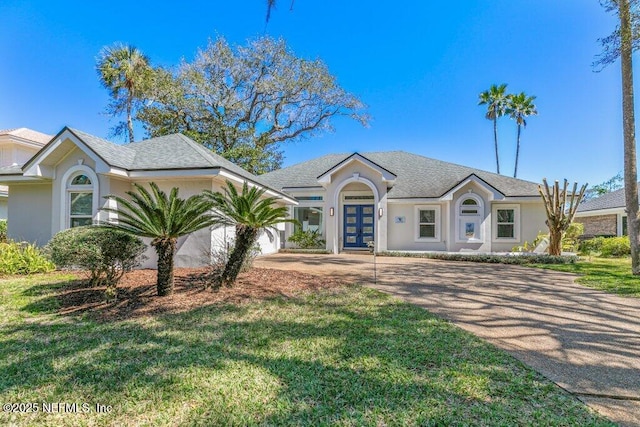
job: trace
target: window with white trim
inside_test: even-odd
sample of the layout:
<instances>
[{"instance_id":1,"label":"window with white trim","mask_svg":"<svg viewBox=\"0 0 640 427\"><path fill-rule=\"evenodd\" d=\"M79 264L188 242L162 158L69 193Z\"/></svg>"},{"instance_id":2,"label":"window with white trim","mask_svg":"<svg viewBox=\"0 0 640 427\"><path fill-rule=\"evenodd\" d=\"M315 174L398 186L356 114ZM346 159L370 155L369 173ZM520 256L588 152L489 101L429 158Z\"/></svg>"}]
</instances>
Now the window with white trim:
<instances>
[{"instance_id":1,"label":"window with white trim","mask_svg":"<svg viewBox=\"0 0 640 427\"><path fill-rule=\"evenodd\" d=\"M456 203L456 222L455 238L457 243L480 243L484 242L484 201L479 195L471 192L460 195Z\"/></svg>"},{"instance_id":2,"label":"window with white trim","mask_svg":"<svg viewBox=\"0 0 640 427\"><path fill-rule=\"evenodd\" d=\"M68 224L69 228L87 225L91 225L93 221L93 212L94 186L92 180L86 175L81 172L70 177L67 187L67 196L68 216L69 220Z\"/></svg>"},{"instance_id":3,"label":"window with white trim","mask_svg":"<svg viewBox=\"0 0 640 427\"><path fill-rule=\"evenodd\" d=\"M515 241L520 239L520 209L519 205L498 205L493 207L494 240L501 241L501 240L510 241Z\"/></svg>"},{"instance_id":4,"label":"window with white trim","mask_svg":"<svg viewBox=\"0 0 640 427\"><path fill-rule=\"evenodd\" d=\"M417 206L415 207L416 228L415 241L440 241L440 230L441 226L440 215L440 206L435 205Z\"/></svg>"}]
</instances>

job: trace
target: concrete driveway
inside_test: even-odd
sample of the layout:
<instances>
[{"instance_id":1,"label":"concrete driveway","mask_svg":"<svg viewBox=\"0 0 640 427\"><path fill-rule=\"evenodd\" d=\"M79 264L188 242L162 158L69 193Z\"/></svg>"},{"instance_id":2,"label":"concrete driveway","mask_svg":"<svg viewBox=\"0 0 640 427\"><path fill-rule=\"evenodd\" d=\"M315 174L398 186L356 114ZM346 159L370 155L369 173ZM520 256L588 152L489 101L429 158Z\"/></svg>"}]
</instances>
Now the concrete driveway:
<instances>
[{"instance_id":1,"label":"concrete driveway","mask_svg":"<svg viewBox=\"0 0 640 427\"><path fill-rule=\"evenodd\" d=\"M373 284L373 257L369 255L319 255L277 254L255 260L258 267L294 270L340 278L364 284L399 297L409 302L423 307L507 351L609 418L623 425L640 426L640 299L619 297L594 290L573 283L574 275L516 266L440 261L422 259L377 257L377 283Z\"/></svg>"}]
</instances>

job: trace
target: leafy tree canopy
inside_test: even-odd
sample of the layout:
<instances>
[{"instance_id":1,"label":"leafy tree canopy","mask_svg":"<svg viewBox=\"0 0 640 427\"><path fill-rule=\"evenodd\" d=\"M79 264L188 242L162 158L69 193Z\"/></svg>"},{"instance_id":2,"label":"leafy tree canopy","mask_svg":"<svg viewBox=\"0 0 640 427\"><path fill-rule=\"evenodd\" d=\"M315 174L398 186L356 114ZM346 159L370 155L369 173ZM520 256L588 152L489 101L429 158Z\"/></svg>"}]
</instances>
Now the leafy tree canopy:
<instances>
[{"instance_id":1,"label":"leafy tree canopy","mask_svg":"<svg viewBox=\"0 0 640 427\"><path fill-rule=\"evenodd\" d=\"M591 186L585 193L583 201L589 200L610 192L623 188L624 182L622 172L619 173L608 180L596 185Z\"/></svg>"},{"instance_id":2,"label":"leafy tree canopy","mask_svg":"<svg viewBox=\"0 0 640 427\"><path fill-rule=\"evenodd\" d=\"M281 143L295 142L322 132L333 130L331 119L337 116L347 116L365 125L369 122L362 101L339 86L335 78L321 60L308 60L296 57L283 40L265 36L250 42L245 46L232 46L222 37L210 42L206 48L199 51L192 62L184 62L175 70L155 68L146 95L147 102L138 110L136 118L142 122L149 135L153 137L180 132L254 173L263 173L279 168L282 163Z\"/></svg>"}]
</instances>

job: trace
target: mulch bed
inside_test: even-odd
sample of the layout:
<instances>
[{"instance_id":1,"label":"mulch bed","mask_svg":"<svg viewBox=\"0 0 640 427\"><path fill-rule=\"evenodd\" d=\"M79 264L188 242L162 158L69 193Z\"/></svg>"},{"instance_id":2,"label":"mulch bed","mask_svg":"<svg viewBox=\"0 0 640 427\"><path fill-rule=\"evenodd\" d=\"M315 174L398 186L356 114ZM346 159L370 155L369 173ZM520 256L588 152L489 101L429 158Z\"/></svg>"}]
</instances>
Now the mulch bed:
<instances>
[{"instance_id":1,"label":"mulch bed","mask_svg":"<svg viewBox=\"0 0 640 427\"><path fill-rule=\"evenodd\" d=\"M238 304L280 296L290 298L305 292L344 286L343 282L324 277L292 271L260 268L254 268L245 273L241 273L234 287L213 289L209 286L211 269L201 268L177 268L175 271L174 294L164 297L158 297L156 291L156 270L136 270L126 274L118 284L118 295L114 301L107 301L104 287L89 288L84 281L79 280L59 290L60 313L66 315L87 314L97 320L106 321L160 314L182 312L209 305L224 303Z\"/></svg>"}]
</instances>

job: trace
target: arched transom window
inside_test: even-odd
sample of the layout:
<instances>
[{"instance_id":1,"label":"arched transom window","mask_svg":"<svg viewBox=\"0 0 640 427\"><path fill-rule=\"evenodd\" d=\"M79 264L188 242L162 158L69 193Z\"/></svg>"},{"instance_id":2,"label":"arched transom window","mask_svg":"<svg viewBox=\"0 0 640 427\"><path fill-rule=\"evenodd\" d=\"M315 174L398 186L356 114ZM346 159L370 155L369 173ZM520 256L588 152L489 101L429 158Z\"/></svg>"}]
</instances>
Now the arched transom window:
<instances>
[{"instance_id":1,"label":"arched transom window","mask_svg":"<svg viewBox=\"0 0 640 427\"><path fill-rule=\"evenodd\" d=\"M76 227L80 226L91 225L93 221L94 203L94 184L91 179L85 174L80 172L71 176L67 184L67 196L68 216L69 220L68 227Z\"/></svg>"}]
</instances>

